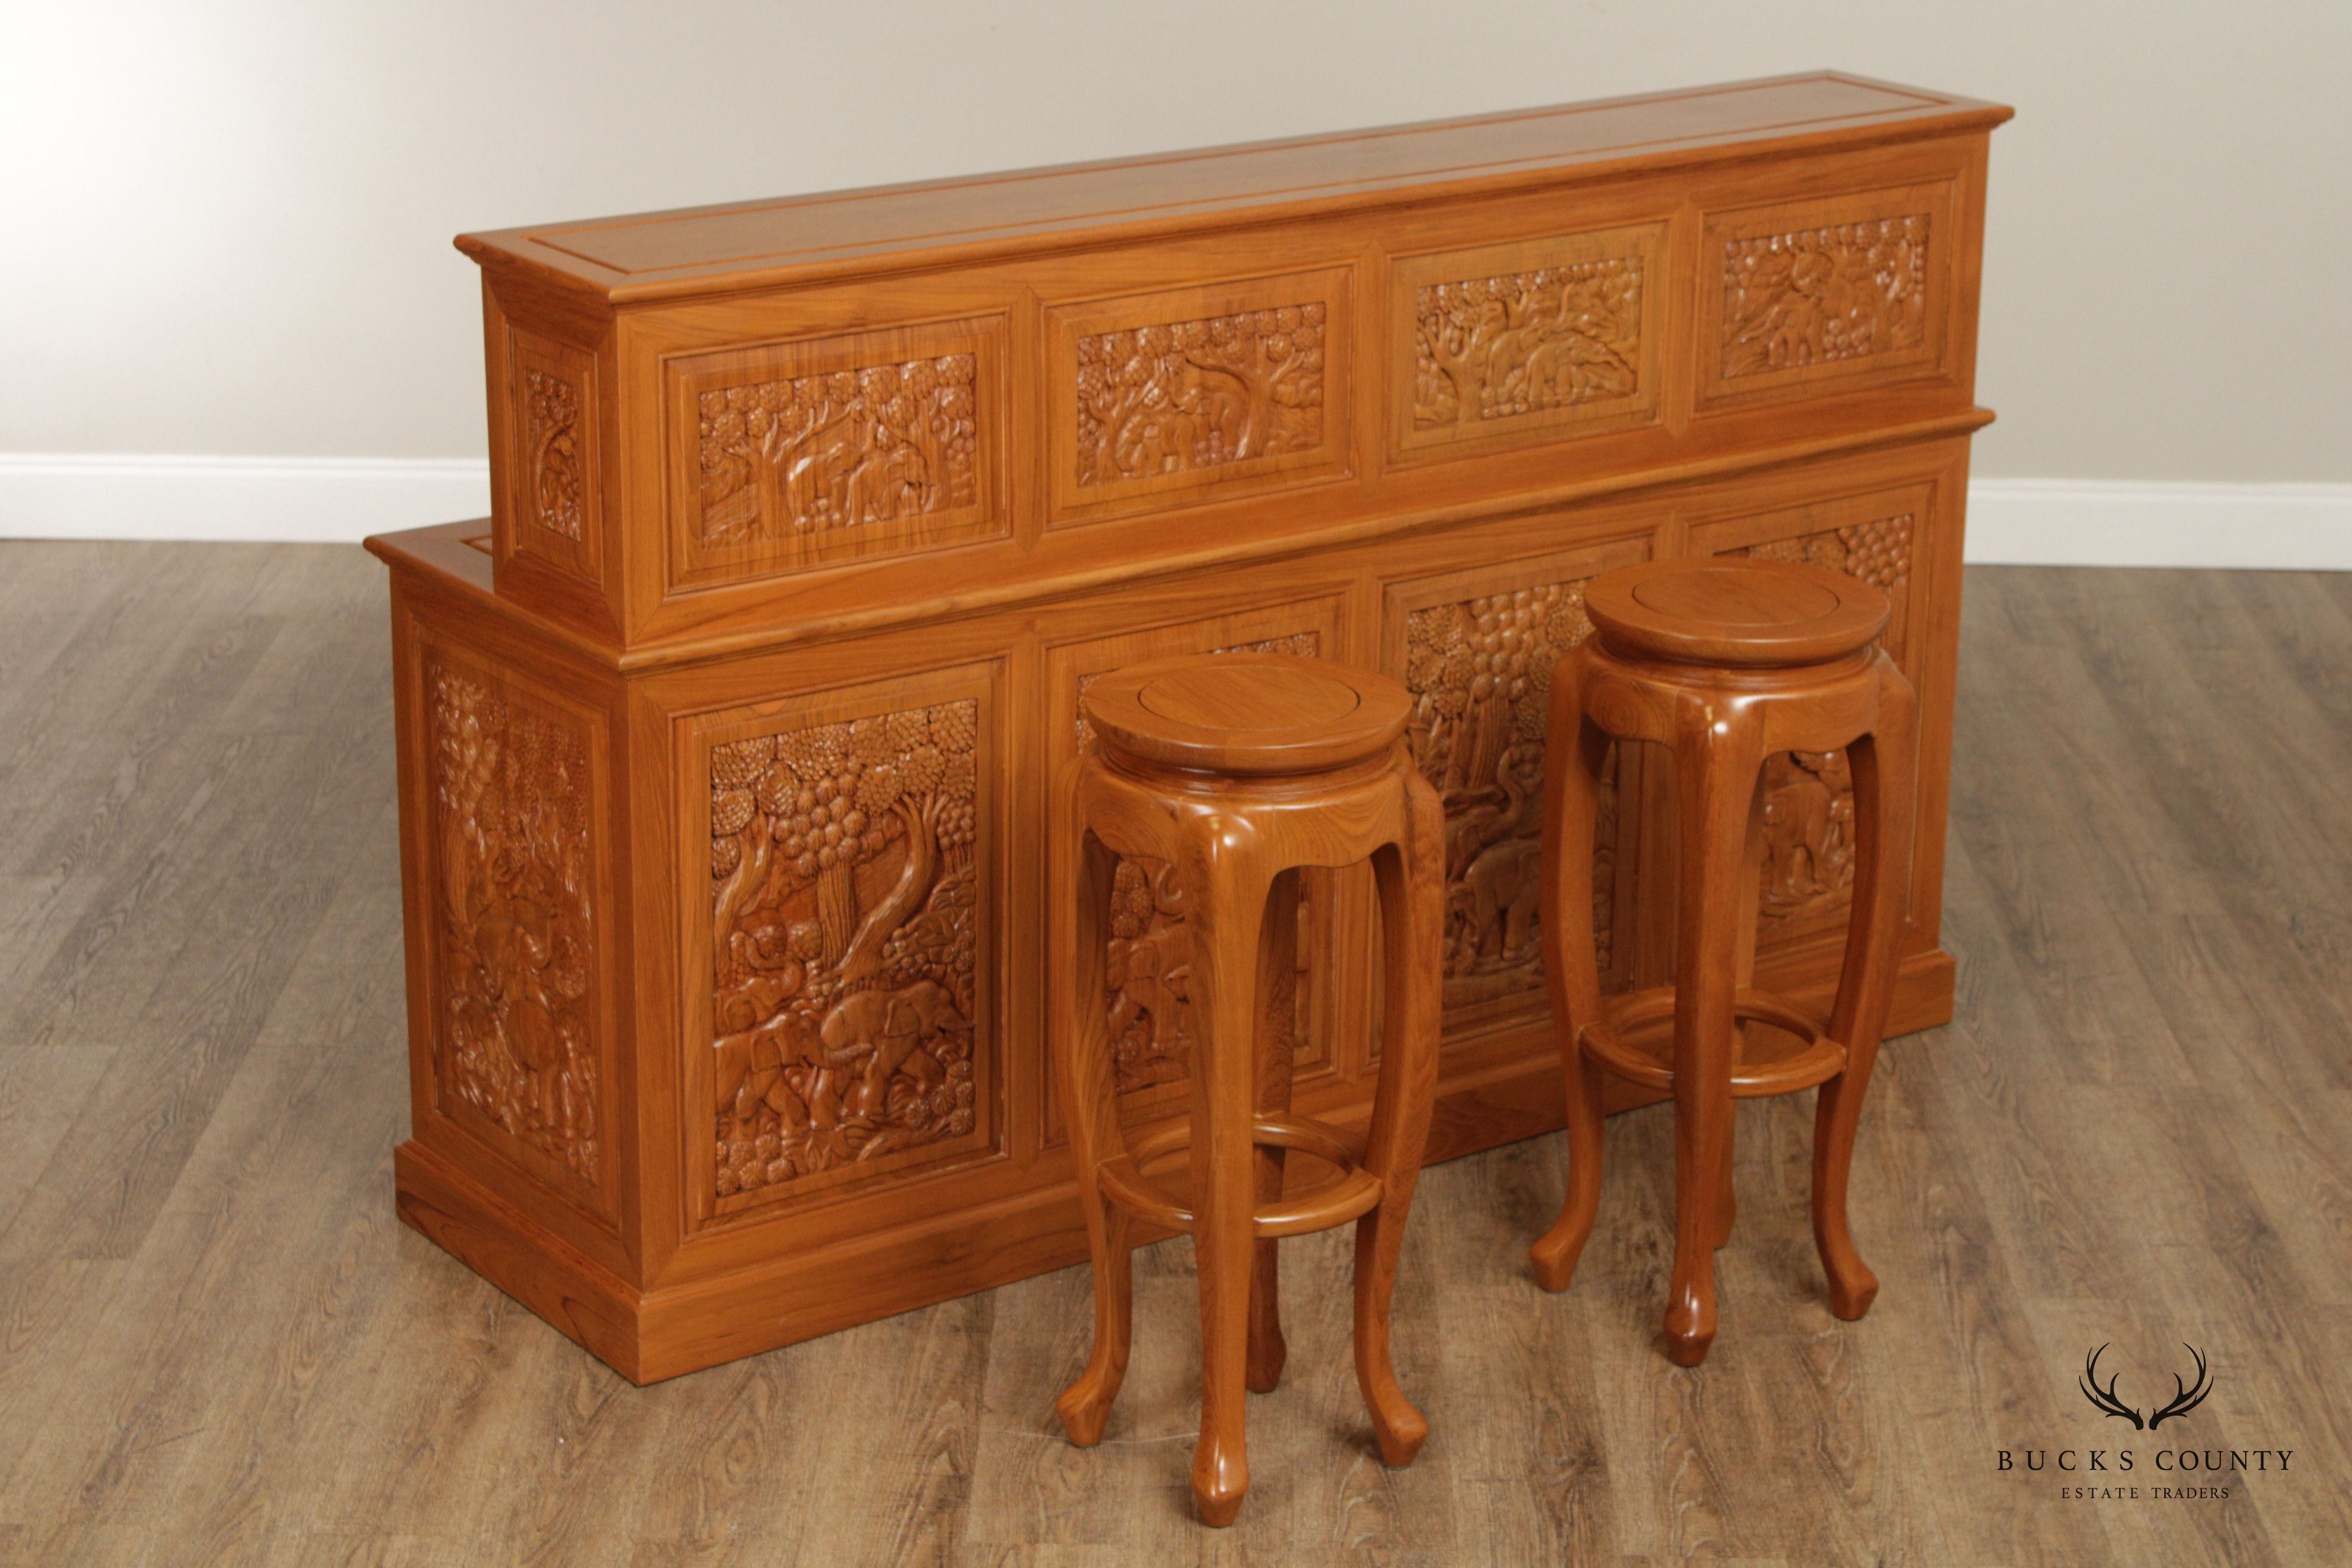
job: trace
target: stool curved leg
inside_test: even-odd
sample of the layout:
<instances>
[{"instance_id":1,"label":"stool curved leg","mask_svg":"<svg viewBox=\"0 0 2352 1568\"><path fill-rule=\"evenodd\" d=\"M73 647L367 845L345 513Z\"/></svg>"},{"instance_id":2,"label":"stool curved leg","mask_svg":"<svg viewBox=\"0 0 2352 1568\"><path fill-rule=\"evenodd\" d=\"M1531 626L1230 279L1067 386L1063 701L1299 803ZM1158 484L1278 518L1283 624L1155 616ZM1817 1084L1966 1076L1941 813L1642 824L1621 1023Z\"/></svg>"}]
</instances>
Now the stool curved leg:
<instances>
[{"instance_id":1,"label":"stool curved leg","mask_svg":"<svg viewBox=\"0 0 2352 1568\"><path fill-rule=\"evenodd\" d=\"M1364 1166L1383 1184L1381 1204L1358 1220L1354 1272L1354 1342L1360 1386L1370 1415L1382 1461L1392 1468L1410 1465L1428 1437L1429 1423L1404 1395L1396 1375L1391 1337L1391 1306L1410 1207L1424 1153L1436 1091L1442 1018L1444 844L1443 802L1416 769L1402 763L1407 797L1407 842L1378 850L1372 859L1383 937L1385 988L1381 1071Z\"/></svg>"},{"instance_id":2,"label":"stool curved leg","mask_svg":"<svg viewBox=\"0 0 2352 1568\"><path fill-rule=\"evenodd\" d=\"M1764 777L1760 766L1748 813L1739 895L1741 911L1736 931L1735 979L1738 988L1752 986L1761 906L1762 872L1767 854ZM1737 1107L1736 1100L1724 1129L1720 1176L1717 1202L1714 1246L1720 1250L1732 1237L1736 1217L1735 1161ZM1748 1025L1738 1025L1738 1038L1744 1043Z\"/></svg>"},{"instance_id":3,"label":"stool curved leg","mask_svg":"<svg viewBox=\"0 0 2352 1568\"><path fill-rule=\"evenodd\" d=\"M1725 1115L1720 1142L1720 1153L1714 1214L1713 1247L1718 1250L1727 1244L1734 1230L1737 1206L1735 1184L1735 1165L1737 1102L1736 1099Z\"/></svg>"},{"instance_id":4,"label":"stool curved leg","mask_svg":"<svg viewBox=\"0 0 2352 1568\"><path fill-rule=\"evenodd\" d=\"M1089 1245L1096 1308L1092 1351L1085 1371L1055 1401L1056 1411L1073 1444L1088 1447L1099 1440L1128 1365L1132 1316L1131 1222L1126 1214L1103 1199L1097 1178L1101 1163L1123 1152L1103 1000L1109 905L1116 858L1076 822L1075 763L1056 793L1062 808L1048 856L1051 885L1049 1029Z\"/></svg>"},{"instance_id":5,"label":"stool curved leg","mask_svg":"<svg viewBox=\"0 0 2352 1568\"><path fill-rule=\"evenodd\" d=\"M1189 992L1193 1022L1191 1150L1194 1189L1194 1246L1202 1310L1202 1418L1191 1476L1197 1515L1206 1525L1225 1526L1235 1519L1248 1485L1245 1428L1257 1169L1255 1154L1255 1049L1258 994L1255 972L1271 882L1259 832L1245 820L1212 815L1191 823L1179 853L1193 955Z\"/></svg>"},{"instance_id":6,"label":"stool curved leg","mask_svg":"<svg viewBox=\"0 0 2352 1568\"><path fill-rule=\"evenodd\" d=\"M1854 792L1856 835L1855 898L1830 1032L1847 1047L1846 1067L1818 1091L1811 1196L1814 1236L1828 1279L1832 1313L1846 1321L1863 1317L1875 1299L1879 1282L1854 1248L1847 1215L1848 1178L1861 1108L1884 1029L1896 969L1911 856L1916 789L1916 701L1908 682L1887 661L1882 680L1880 728L1847 748Z\"/></svg>"},{"instance_id":7,"label":"stool curved leg","mask_svg":"<svg viewBox=\"0 0 2352 1568\"><path fill-rule=\"evenodd\" d=\"M1733 1113L1730 1081L1739 1033L1734 1006L1739 925L1749 913L1740 900L1748 812L1761 763L1760 716L1732 699L1694 697L1682 719L1675 759L1681 837L1673 1061L1675 1111L1675 1256L1664 1330L1669 1357L1681 1365L1696 1365L1707 1353L1717 1329L1714 1261L1725 1154Z\"/></svg>"},{"instance_id":8,"label":"stool curved leg","mask_svg":"<svg viewBox=\"0 0 2352 1568\"><path fill-rule=\"evenodd\" d=\"M1562 1060L1570 1163L1567 1192L1559 1216L1530 1250L1531 1268L1540 1287L1552 1292L1567 1289L1593 1226L1601 1191L1604 1131L1602 1068L1580 1049L1581 1030L1601 1016L1601 1003L1593 921L1591 870L1600 795L1610 740L1580 716L1580 661L1572 656L1555 673L1545 790L1540 882L1540 930L1554 1026Z\"/></svg>"},{"instance_id":9,"label":"stool curved leg","mask_svg":"<svg viewBox=\"0 0 2352 1568\"><path fill-rule=\"evenodd\" d=\"M1296 1030L1300 1026L1297 1005L1298 873L1291 870L1276 878L1267 898L1257 958L1255 1074L1257 1109L1261 1114L1280 1115L1290 1109ZM1256 1240L1252 1280L1246 1384L1253 1393L1268 1393L1277 1387L1286 1359L1286 1346L1279 1322L1278 1239ZM1279 1199L1284 1187L1285 1152L1280 1146L1262 1145L1255 1149L1255 1201L1262 1205Z\"/></svg>"}]
</instances>

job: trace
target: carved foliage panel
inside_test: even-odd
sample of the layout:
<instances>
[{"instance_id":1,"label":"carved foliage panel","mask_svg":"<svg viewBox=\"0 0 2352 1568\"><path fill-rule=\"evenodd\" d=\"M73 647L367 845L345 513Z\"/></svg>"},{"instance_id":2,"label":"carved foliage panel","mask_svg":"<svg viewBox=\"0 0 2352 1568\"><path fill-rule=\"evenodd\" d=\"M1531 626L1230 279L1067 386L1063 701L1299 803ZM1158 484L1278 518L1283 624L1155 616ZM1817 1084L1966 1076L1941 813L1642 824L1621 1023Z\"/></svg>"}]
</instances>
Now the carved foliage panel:
<instances>
[{"instance_id":1,"label":"carved foliage panel","mask_svg":"<svg viewBox=\"0 0 2352 1568\"><path fill-rule=\"evenodd\" d=\"M594 358L574 348L518 329L509 329L507 490L513 548L590 577L596 575L600 529L596 384Z\"/></svg>"},{"instance_id":2,"label":"carved foliage panel","mask_svg":"<svg viewBox=\"0 0 2352 1568\"><path fill-rule=\"evenodd\" d=\"M1010 527L998 485L1004 418L1000 393L1002 322L984 318L803 341L688 358L672 363L670 567L674 582L695 584L745 579L877 554L892 554L1003 535Z\"/></svg>"},{"instance_id":3,"label":"carved foliage panel","mask_svg":"<svg viewBox=\"0 0 2352 1568\"><path fill-rule=\"evenodd\" d=\"M1638 546L1400 585L1391 590L1389 638L1391 665L1414 699L1406 738L1417 763L1445 804L1447 896L1444 999L1450 1037L1544 1005L1539 920L1542 789L1551 677L1559 658L1590 633L1582 595L1589 577L1639 557ZM1616 931L1620 831L1619 752L1612 751L1597 833L1593 872L1596 952L1604 976L1622 967Z\"/></svg>"},{"instance_id":4,"label":"carved foliage panel","mask_svg":"<svg viewBox=\"0 0 2352 1568\"><path fill-rule=\"evenodd\" d=\"M1050 308L1047 315L1055 517L1094 516L1136 498L1246 490L1328 476L1342 469L1347 447L1348 274L1336 269Z\"/></svg>"},{"instance_id":5,"label":"carved foliage panel","mask_svg":"<svg viewBox=\"0 0 2352 1568\"><path fill-rule=\"evenodd\" d=\"M436 1092L440 1110L567 1186L599 1194L608 1170L604 1123L607 1070L595 993L600 914L593 837L597 821L592 756L601 743L601 724L535 689L427 647L422 671L431 886L432 1037Z\"/></svg>"},{"instance_id":6,"label":"carved foliage panel","mask_svg":"<svg viewBox=\"0 0 2352 1568\"><path fill-rule=\"evenodd\" d=\"M1664 279L1662 275L1663 225L1650 225L1402 258L1392 268L1392 451L1507 445L1582 430L1615 428L1654 418L1658 403Z\"/></svg>"},{"instance_id":7,"label":"carved foliage panel","mask_svg":"<svg viewBox=\"0 0 2352 1568\"><path fill-rule=\"evenodd\" d=\"M1795 384L1915 374L1941 361L1951 235L1951 187L1943 184L1725 215L1710 221L1702 246L1702 268L1713 269L1710 395L1717 399L1766 392Z\"/></svg>"},{"instance_id":8,"label":"carved foliage panel","mask_svg":"<svg viewBox=\"0 0 2352 1568\"><path fill-rule=\"evenodd\" d=\"M1855 868L1854 809L1852 777L1843 749L1823 753L1785 752L1768 759L1764 779L1766 850L1762 879L1759 941L1787 940L1842 922L1851 904ZM1854 521L1834 521L1814 514L1808 531L1782 535L1736 547L1729 553L1819 565L1849 574L1882 589L1893 604L1893 616L1880 643L1908 669L1915 542L1924 508L1916 499L1904 495L1842 504Z\"/></svg>"},{"instance_id":9,"label":"carved foliage panel","mask_svg":"<svg viewBox=\"0 0 2352 1568\"><path fill-rule=\"evenodd\" d=\"M1189 1080L1194 1037L1189 990L1191 950L1182 894L1171 863L1150 857L1119 857L1116 864L1107 959L1108 1031L1116 1086L1122 1094L1137 1096ZM1296 973L1274 990L1283 1033L1290 1039L1295 1069L1320 1063L1324 1043L1300 1021L1309 1016L1316 895L1328 879L1311 872L1302 877ZM1213 654L1271 653L1319 658L1323 641L1318 630L1307 630L1207 648ZM1081 746L1093 738L1082 710L1074 726ZM1108 669L1081 673L1076 683L1079 696Z\"/></svg>"},{"instance_id":10,"label":"carved foliage panel","mask_svg":"<svg viewBox=\"0 0 2352 1568\"><path fill-rule=\"evenodd\" d=\"M994 1147L994 1041L989 990L992 769L990 705L982 690L898 695L847 710L732 721L703 742L708 786L712 1163L705 1178L718 1212L806 1195L911 1163L929 1163Z\"/></svg>"}]
</instances>

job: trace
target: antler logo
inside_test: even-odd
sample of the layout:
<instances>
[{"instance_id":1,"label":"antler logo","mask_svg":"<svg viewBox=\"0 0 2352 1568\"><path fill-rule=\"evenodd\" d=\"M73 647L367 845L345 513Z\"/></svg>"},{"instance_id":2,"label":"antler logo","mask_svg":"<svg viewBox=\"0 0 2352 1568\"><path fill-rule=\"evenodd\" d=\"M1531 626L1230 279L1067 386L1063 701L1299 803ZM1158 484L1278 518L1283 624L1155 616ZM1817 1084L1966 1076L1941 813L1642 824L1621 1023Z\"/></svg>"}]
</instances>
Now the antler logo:
<instances>
[{"instance_id":1,"label":"antler logo","mask_svg":"<svg viewBox=\"0 0 2352 1568\"><path fill-rule=\"evenodd\" d=\"M2211 1387L2206 1359L2198 1348L2185 1344L2195 1363L2197 1375L2194 1384L2184 1385L2176 1373L2176 1398L2147 1418L2144 1423L2138 1409L2123 1402L2117 1391L2118 1374L2112 1374L2104 1388L2095 1377L2098 1360L2108 1346L2105 1343L2088 1354L2080 1387L2088 1401L2109 1416L2128 1419L2135 1429L2153 1430L2165 1419L2185 1415L2206 1398Z\"/></svg>"}]
</instances>

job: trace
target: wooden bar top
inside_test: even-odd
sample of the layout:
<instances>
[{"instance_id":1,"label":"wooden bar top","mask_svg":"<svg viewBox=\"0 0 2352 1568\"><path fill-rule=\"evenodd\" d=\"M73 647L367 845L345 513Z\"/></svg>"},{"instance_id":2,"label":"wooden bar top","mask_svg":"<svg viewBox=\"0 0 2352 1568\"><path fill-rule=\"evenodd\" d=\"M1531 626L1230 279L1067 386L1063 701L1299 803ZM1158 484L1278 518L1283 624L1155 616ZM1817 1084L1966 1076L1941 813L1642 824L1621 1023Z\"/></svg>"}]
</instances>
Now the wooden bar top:
<instances>
[{"instance_id":1,"label":"wooden bar top","mask_svg":"<svg viewBox=\"0 0 2352 1568\"><path fill-rule=\"evenodd\" d=\"M1486 192L1573 175L1594 178L1630 158L1656 168L1683 158L1876 142L1990 127L2011 116L2003 106L1832 72L1817 73L1336 133L872 188L468 234L457 246L486 265L508 260L551 282L619 304L818 279L853 269L864 274L1231 222L1235 207L1266 207L1288 216L1370 205L1402 195L1423 202L1444 191Z\"/></svg>"}]
</instances>

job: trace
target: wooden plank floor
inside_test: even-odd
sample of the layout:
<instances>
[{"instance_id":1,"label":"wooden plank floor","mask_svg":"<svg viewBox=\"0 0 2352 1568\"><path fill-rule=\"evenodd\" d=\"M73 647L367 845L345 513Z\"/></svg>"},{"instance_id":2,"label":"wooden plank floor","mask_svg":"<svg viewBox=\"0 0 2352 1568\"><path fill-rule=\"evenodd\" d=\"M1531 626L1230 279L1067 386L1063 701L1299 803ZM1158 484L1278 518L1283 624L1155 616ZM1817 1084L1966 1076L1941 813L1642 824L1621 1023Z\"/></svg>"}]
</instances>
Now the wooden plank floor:
<instances>
[{"instance_id":1,"label":"wooden plank floor","mask_svg":"<svg viewBox=\"0 0 2352 1568\"><path fill-rule=\"evenodd\" d=\"M357 550L316 547L0 544L0 1563L109 1564L1518 1563L2310 1563L2352 1562L2352 577L1977 569L1968 590L1946 931L1960 964L1959 1018L1883 1057L1856 1164L1855 1229L1885 1289L1863 1324L1828 1317L1804 1216L1810 1096L1743 1111L1740 1231L1724 1255L1723 1333L1702 1370L1676 1370L1653 1346L1667 1270L1667 1112L1617 1118L1600 1230L1569 1296L1542 1295L1521 1260L1562 1192L1563 1144L1551 1136L1435 1169L1422 1186L1396 1310L1402 1373L1436 1427L1418 1465L1391 1474L1373 1458L1347 1357L1343 1238L1287 1245L1290 1381L1252 1405L1254 1492L1233 1531L1198 1531L1185 1509L1197 1335L1185 1243L1143 1255L1136 1366L1104 1445L1076 1452L1051 1427L1050 1398L1083 1360L1087 1283L1071 1270L637 1391L394 1219L389 1154L406 1121L383 577ZM2098 1415L2074 1388L2084 1352L2105 1341L2126 1395L2147 1406L2197 1343L2215 1368L2208 1403L2154 1434ZM2139 1500L2063 1499L2056 1473L1998 1469L1999 1450L2136 1449ZM2157 1449L2291 1450L2287 1473L2223 1474L2228 1499L2158 1499Z\"/></svg>"}]
</instances>

